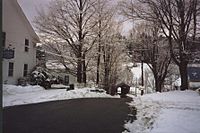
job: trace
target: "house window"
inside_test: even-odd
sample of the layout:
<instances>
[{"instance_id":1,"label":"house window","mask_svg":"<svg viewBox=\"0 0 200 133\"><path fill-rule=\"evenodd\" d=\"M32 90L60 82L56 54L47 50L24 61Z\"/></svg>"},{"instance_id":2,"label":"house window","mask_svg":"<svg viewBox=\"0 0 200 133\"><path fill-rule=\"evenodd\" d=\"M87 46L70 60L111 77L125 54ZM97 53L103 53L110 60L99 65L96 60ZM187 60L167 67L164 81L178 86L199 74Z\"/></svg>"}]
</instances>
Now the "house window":
<instances>
[{"instance_id":1,"label":"house window","mask_svg":"<svg viewBox=\"0 0 200 133\"><path fill-rule=\"evenodd\" d=\"M14 63L13 62L9 62L8 75L10 77L14 76L13 75L14 69Z\"/></svg>"},{"instance_id":2,"label":"house window","mask_svg":"<svg viewBox=\"0 0 200 133\"><path fill-rule=\"evenodd\" d=\"M26 77L28 74L28 64L24 64L23 76Z\"/></svg>"},{"instance_id":3,"label":"house window","mask_svg":"<svg viewBox=\"0 0 200 133\"><path fill-rule=\"evenodd\" d=\"M29 40L27 39L25 39L25 52L28 52L29 50Z\"/></svg>"},{"instance_id":4,"label":"house window","mask_svg":"<svg viewBox=\"0 0 200 133\"><path fill-rule=\"evenodd\" d=\"M6 32L2 32L2 43L3 47L5 47L6 39Z\"/></svg>"}]
</instances>

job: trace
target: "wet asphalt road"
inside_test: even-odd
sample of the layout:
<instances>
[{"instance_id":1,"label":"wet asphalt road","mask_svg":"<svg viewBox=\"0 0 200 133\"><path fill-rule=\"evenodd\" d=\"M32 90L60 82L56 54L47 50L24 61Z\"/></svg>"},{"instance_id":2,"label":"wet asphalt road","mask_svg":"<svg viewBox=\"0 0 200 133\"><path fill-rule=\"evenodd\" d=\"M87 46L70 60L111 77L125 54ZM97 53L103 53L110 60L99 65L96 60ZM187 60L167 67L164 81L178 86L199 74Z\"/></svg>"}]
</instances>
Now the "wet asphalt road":
<instances>
[{"instance_id":1,"label":"wet asphalt road","mask_svg":"<svg viewBox=\"0 0 200 133\"><path fill-rule=\"evenodd\" d=\"M124 122L127 118L128 113L130 113L130 109L126 103L126 102L130 102L131 99L126 98L124 99L97 98L89 98L87 99L76 99L70 100L49 102L36 104L7 107L3 109L3 133L120 133L125 130L123 129Z\"/></svg>"}]
</instances>

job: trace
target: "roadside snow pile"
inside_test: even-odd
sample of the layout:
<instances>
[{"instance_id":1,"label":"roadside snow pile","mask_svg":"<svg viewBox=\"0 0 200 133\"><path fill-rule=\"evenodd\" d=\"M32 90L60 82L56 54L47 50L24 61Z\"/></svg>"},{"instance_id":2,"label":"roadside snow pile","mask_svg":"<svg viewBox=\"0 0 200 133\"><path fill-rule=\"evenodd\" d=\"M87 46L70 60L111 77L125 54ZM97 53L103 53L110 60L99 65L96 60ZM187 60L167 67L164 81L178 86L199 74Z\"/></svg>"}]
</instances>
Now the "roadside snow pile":
<instances>
[{"instance_id":1,"label":"roadside snow pile","mask_svg":"<svg viewBox=\"0 0 200 133\"><path fill-rule=\"evenodd\" d=\"M52 83L51 88L56 89L65 89L69 87L70 86L68 86L61 84L53 84Z\"/></svg>"},{"instance_id":2,"label":"roadside snow pile","mask_svg":"<svg viewBox=\"0 0 200 133\"><path fill-rule=\"evenodd\" d=\"M81 98L101 97L117 98L120 96L116 96L114 97L109 95L104 92L92 92L92 90L97 90L94 88L85 88L77 89L69 91L66 91L66 89L54 89L46 90L39 86L28 86L24 87L11 85L4 85L3 88L3 107L10 106L26 104L37 103L49 101L64 100L68 99Z\"/></svg>"},{"instance_id":3,"label":"roadside snow pile","mask_svg":"<svg viewBox=\"0 0 200 133\"><path fill-rule=\"evenodd\" d=\"M190 133L199 133L200 129L199 125L200 121L200 96L194 91L174 91L172 92L158 93L143 95L145 96L133 97L133 102L129 104L131 105L129 106L135 106L137 109L137 119L133 123L129 122L125 123L125 128L129 130L130 132L135 133ZM124 133L128 132L124 131Z\"/></svg>"},{"instance_id":4,"label":"roadside snow pile","mask_svg":"<svg viewBox=\"0 0 200 133\"><path fill-rule=\"evenodd\" d=\"M3 93L4 97L6 95L12 95L19 94L28 93L42 91L45 89L40 86L35 85L37 86L25 86L27 87L22 86L8 85L3 85Z\"/></svg>"}]
</instances>

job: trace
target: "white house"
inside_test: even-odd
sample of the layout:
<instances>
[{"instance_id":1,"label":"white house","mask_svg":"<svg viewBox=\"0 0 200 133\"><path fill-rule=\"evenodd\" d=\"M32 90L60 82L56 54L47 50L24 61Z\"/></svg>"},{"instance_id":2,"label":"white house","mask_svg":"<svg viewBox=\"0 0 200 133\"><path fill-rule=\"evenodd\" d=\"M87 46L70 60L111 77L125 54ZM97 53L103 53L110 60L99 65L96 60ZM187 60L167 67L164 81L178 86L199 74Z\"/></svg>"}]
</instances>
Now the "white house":
<instances>
[{"instance_id":1,"label":"white house","mask_svg":"<svg viewBox=\"0 0 200 133\"><path fill-rule=\"evenodd\" d=\"M27 75L33 68L36 64L36 45L39 41L39 39L28 20L27 19L17 1L18 0L3 0L3 12L2 16L3 22L2 28L3 32L3 49L4 47L3 53L4 51L3 58L3 83L12 84L16 84L19 77L26 77ZM13 54L14 52L14 56L13 58Z\"/></svg>"},{"instance_id":2,"label":"white house","mask_svg":"<svg viewBox=\"0 0 200 133\"><path fill-rule=\"evenodd\" d=\"M52 75L58 78L59 77L63 80L63 84L69 85L70 84L77 84L76 76L71 74L72 73L66 72L66 71L65 67L60 63L56 60L48 60L46 63L46 67L50 72Z\"/></svg>"}]
</instances>

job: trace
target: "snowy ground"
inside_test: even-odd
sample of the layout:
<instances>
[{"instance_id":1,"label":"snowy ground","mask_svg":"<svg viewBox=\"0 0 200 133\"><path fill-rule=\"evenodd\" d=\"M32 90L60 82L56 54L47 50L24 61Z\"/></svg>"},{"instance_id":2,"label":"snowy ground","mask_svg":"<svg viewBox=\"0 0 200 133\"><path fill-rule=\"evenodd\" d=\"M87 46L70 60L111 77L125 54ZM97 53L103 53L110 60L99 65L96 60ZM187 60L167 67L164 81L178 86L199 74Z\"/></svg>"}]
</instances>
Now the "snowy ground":
<instances>
[{"instance_id":1,"label":"snowy ground","mask_svg":"<svg viewBox=\"0 0 200 133\"><path fill-rule=\"evenodd\" d=\"M93 92L90 90L95 90L95 88L85 88L66 91L66 89L52 89L46 90L39 86L26 86L26 87L10 85L3 85L3 107L17 105L27 104L34 103L38 103L48 101L63 100L68 99L81 98L100 97L114 97L109 95L104 92L102 93L97 92ZM120 96L116 96L114 98L118 97Z\"/></svg>"},{"instance_id":2,"label":"snowy ground","mask_svg":"<svg viewBox=\"0 0 200 133\"><path fill-rule=\"evenodd\" d=\"M160 93L149 94L142 96L137 97L133 97L133 102L129 104L136 107L137 109L137 119L133 123L129 122L126 123L125 126L130 132L135 133L199 133L200 131L200 96L197 92L193 91L174 91L170 92ZM124 131L124 133L128 132Z\"/></svg>"}]
</instances>

